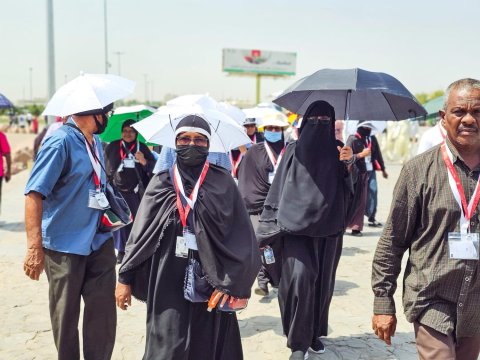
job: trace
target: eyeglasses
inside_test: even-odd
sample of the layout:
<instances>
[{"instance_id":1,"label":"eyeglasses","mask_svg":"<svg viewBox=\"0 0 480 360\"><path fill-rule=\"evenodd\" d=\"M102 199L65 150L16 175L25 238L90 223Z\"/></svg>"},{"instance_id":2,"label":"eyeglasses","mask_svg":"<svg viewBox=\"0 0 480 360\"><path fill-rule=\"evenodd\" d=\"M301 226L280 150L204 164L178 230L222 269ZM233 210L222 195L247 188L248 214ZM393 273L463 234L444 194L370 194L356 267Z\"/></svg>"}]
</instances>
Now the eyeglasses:
<instances>
[{"instance_id":1,"label":"eyeglasses","mask_svg":"<svg viewBox=\"0 0 480 360\"><path fill-rule=\"evenodd\" d=\"M205 147L208 145L208 141L206 138L202 137L197 137L193 138L185 136L175 138L178 145L189 145L193 142L194 145L199 146Z\"/></svg>"},{"instance_id":2,"label":"eyeglasses","mask_svg":"<svg viewBox=\"0 0 480 360\"><path fill-rule=\"evenodd\" d=\"M110 117L114 114L114 110L112 110L106 113L107 118L108 117Z\"/></svg>"}]
</instances>

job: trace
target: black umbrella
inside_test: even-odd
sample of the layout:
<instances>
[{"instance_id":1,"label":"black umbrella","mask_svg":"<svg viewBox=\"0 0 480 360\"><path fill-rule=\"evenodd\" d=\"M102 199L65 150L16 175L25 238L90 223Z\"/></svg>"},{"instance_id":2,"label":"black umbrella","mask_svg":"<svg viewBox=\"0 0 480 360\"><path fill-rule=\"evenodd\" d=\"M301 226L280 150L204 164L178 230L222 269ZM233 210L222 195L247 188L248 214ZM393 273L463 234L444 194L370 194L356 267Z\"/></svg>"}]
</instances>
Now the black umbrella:
<instances>
[{"instance_id":1,"label":"black umbrella","mask_svg":"<svg viewBox=\"0 0 480 360\"><path fill-rule=\"evenodd\" d=\"M287 89L277 98L273 102L297 114L304 114L310 104L318 100L323 100L328 102L335 108L335 112L338 119L371 120L402 120L426 115L427 113L423 107L407 89L396 79L388 74L363 70L358 68L352 69L323 69L299 80Z\"/></svg>"},{"instance_id":2,"label":"black umbrella","mask_svg":"<svg viewBox=\"0 0 480 360\"><path fill-rule=\"evenodd\" d=\"M0 93L0 109L5 108L9 108L13 107L13 106L12 102L5 97L5 96Z\"/></svg>"}]
</instances>

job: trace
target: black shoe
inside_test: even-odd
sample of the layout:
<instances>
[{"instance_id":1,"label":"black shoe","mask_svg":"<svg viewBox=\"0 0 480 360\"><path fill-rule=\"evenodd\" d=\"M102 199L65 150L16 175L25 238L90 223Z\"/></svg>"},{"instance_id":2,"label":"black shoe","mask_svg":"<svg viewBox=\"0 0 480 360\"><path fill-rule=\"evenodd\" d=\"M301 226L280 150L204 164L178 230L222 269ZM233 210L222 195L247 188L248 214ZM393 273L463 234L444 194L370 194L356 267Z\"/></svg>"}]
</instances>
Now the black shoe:
<instances>
[{"instance_id":1,"label":"black shoe","mask_svg":"<svg viewBox=\"0 0 480 360\"><path fill-rule=\"evenodd\" d=\"M117 255L117 264L121 264L123 260L125 253L123 252L119 252Z\"/></svg>"},{"instance_id":2,"label":"black shoe","mask_svg":"<svg viewBox=\"0 0 480 360\"><path fill-rule=\"evenodd\" d=\"M262 296L268 296L269 294L268 284L258 284L258 287L254 290L255 294Z\"/></svg>"},{"instance_id":3,"label":"black shoe","mask_svg":"<svg viewBox=\"0 0 480 360\"><path fill-rule=\"evenodd\" d=\"M383 227L383 224L375 220L371 221L369 219L368 224L368 226L371 227Z\"/></svg>"},{"instance_id":4,"label":"black shoe","mask_svg":"<svg viewBox=\"0 0 480 360\"><path fill-rule=\"evenodd\" d=\"M316 338L313 342L309 348L309 350L315 353L320 354L324 353L325 351L325 347L320 338Z\"/></svg>"},{"instance_id":5,"label":"black shoe","mask_svg":"<svg viewBox=\"0 0 480 360\"><path fill-rule=\"evenodd\" d=\"M352 230L350 234L351 236L362 237L363 235L361 231L357 230Z\"/></svg>"},{"instance_id":6,"label":"black shoe","mask_svg":"<svg viewBox=\"0 0 480 360\"><path fill-rule=\"evenodd\" d=\"M298 351L292 351L292 353L289 359L290 360L304 360L308 359L308 352L304 352L300 350Z\"/></svg>"}]
</instances>

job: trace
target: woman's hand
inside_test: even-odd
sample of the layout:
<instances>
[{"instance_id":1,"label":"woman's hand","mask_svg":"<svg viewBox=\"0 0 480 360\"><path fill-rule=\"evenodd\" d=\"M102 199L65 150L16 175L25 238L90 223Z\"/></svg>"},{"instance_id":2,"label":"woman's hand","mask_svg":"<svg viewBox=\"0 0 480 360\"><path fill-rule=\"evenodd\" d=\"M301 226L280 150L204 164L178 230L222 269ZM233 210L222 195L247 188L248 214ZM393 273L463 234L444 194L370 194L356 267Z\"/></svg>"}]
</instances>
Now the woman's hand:
<instances>
[{"instance_id":1,"label":"woman's hand","mask_svg":"<svg viewBox=\"0 0 480 360\"><path fill-rule=\"evenodd\" d=\"M216 289L215 289L211 296L211 297L208 303L208 311L210 311L218 306L218 307L223 308L227 303L228 308L232 311L244 309L248 303L248 299L240 298L236 298L229 295Z\"/></svg>"},{"instance_id":2,"label":"woman's hand","mask_svg":"<svg viewBox=\"0 0 480 360\"><path fill-rule=\"evenodd\" d=\"M131 289L130 285L126 285L121 283L117 283L117 288L116 286L115 294L116 302L118 307L123 310L127 310L128 306L131 306Z\"/></svg>"},{"instance_id":3,"label":"woman's hand","mask_svg":"<svg viewBox=\"0 0 480 360\"><path fill-rule=\"evenodd\" d=\"M147 162L145 158L143 153L139 151L137 151L135 155L135 159L143 166L144 166L148 163Z\"/></svg>"}]
</instances>

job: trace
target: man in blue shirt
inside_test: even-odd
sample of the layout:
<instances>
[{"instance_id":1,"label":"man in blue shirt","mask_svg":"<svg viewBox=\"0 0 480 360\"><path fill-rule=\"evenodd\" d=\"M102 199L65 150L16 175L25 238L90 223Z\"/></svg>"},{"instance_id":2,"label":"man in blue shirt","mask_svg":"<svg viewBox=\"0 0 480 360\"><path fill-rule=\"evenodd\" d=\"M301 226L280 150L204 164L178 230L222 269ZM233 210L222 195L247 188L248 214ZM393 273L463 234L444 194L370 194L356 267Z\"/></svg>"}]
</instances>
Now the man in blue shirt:
<instances>
[{"instance_id":1,"label":"man in blue shirt","mask_svg":"<svg viewBox=\"0 0 480 360\"><path fill-rule=\"evenodd\" d=\"M110 359L115 342L116 316L114 292L115 286L115 267L116 261L111 233L98 233L97 228L102 212L102 203L97 197L106 181L106 177L97 158L103 164L103 152L98 135L105 129L108 120L107 115L114 104L102 108L78 113L69 117L67 123L46 140L38 154L29 180L26 187L25 221L27 236L27 252L24 264L24 271L32 280L37 280L44 269L49 282L49 303L52 328L59 359L80 359L78 328L81 297L84 301L83 336L83 353L85 359Z\"/></svg>"}]
</instances>

